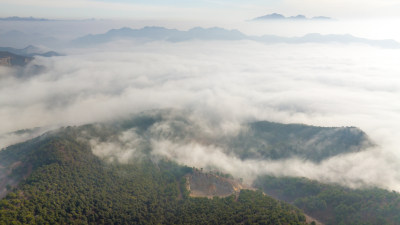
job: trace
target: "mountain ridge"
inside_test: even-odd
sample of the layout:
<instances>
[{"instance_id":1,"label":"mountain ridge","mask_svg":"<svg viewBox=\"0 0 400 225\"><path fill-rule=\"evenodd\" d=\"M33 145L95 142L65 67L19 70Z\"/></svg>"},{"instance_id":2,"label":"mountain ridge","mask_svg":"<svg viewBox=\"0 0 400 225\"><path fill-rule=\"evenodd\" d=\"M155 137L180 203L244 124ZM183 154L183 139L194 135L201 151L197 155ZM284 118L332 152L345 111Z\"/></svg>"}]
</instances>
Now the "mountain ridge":
<instances>
[{"instance_id":1,"label":"mountain ridge","mask_svg":"<svg viewBox=\"0 0 400 225\"><path fill-rule=\"evenodd\" d=\"M15 16L11 17L4 17L0 18L0 21L42 21L40 22L47 21L53 21L53 20L42 18L26 17L22 17Z\"/></svg>"},{"instance_id":2,"label":"mountain ridge","mask_svg":"<svg viewBox=\"0 0 400 225\"><path fill-rule=\"evenodd\" d=\"M9 47L0 47L0 51L13 53L14 54L23 56L28 57L41 56L45 57L62 56L62 54L60 54L54 51L50 51L44 50L40 48L33 45L30 45L26 47L21 49Z\"/></svg>"},{"instance_id":3,"label":"mountain ridge","mask_svg":"<svg viewBox=\"0 0 400 225\"><path fill-rule=\"evenodd\" d=\"M281 14L277 13L273 13L271 14L267 14L263 16L257 17L251 20L254 21L260 21L277 20L281 20L300 21L304 21L317 20L322 21L320 20L325 20L327 21L332 20L332 18L324 16L317 16L309 18L305 16L300 14L296 16L291 16L287 17Z\"/></svg>"},{"instance_id":4,"label":"mountain ridge","mask_svg":"<svg viewBox=\"0 0 400 225\"><path fill-rule=\"evenodd\" d=\"M211 134L203 133L197 124L190 120L186 113L172 110L148 112L134 116L129 119L104 123L83 125L76 127L66 127L47 132L37 137L21 143L9 146L0 151L0 166L4 174L12 175L11 170L19 171L22 175L16 180L10 180L10 183L4 183L0 189L10 185L14 185L29 173L29 168L34 169L39 165L58 162L59 163L73 162L78 163L87 159L92 159L91 153L95 155L105 162L116 163L126 163L151 156L158 160L167 158L163 155L158 156L153 154L154 142L166 140L171 140L179 146L189 143L201 143L204 147L215 146L222 148L225 154L234 156L243 160L250 159L288 159L296 157L313 162L318 162L342 154L362 151L373 144L365 133L355 127L330 128L316 127L299 124L282 124L263 121L253 122L246 125L235 135L224 135L216 137ZM58 151L53 152L45 146L57 146ZM103 151L103 148L108 149L110 145L116 149L112 152ZM80 153L87 156L79 155L73 148L79 149L81 145L83 149ZM63 146L74 147L66 152ZM38 151L32 149L40 149L40 153L43 157L37 157ZM18 167L13 168L13 163L17 163Z\"/></svg>"},{"instance_id":5,"label":"mountain ridge","mask_svg":"<svg viewBox=\"0 0 400 225\"><path fill-rule=\"evenodd\" d=\"M205 28L197 27L184 31L154 26L156 27L144 27L140 29L133 29L126 27L118 29L113 29L101 34L92 34L80 37L75 39L70 42L71 45L77 47L93 46L121 39L147 41L156 41L179 42L194 40L227 40L231 41L242 40L249 40L267 44L283 43L292 44L317 43L335 43L346 44L357 43L384 48L400 48L400 43L390 39L380 40L366 39L353 36L349 34L329 34L325 35L317 33L312 33L297 37L285 37L273 35L251 36L245 34L237 30L229 30L217 27Z\"/></svg>"},{"instance_id":6,"label":"mountain ridge","mask_svg":"<svg viewBox=\"0 0 400 225\"><path fill-rule=\"evenodd\" d=\"M154 161L147 159L141 159L128 164L108 163L101 160L91 152L90 146L78 138L80 134L79 129L72 127L66 127L55 133L48 133L33 140L13 146L0 152L1 156L9 155L22 161L31 163L31 174L24 178L19 185L7 188L9 192L6 197L0 200L0 223L19 223L23 224L36 223L65 224L206 224L214 223L219 224L236 224L240 223L259 224L274 224L287 223L299 225L305 225L306 218L297 208L263 195L260 191L254 191L242 190L237 196L233 195L223 198L190 198L185 187L185 174L190 173L192 169L167 160ZM12 162L6 159L5 164ZM26 157L20 158L21 154Z\"/></svg>"}]
</instances>

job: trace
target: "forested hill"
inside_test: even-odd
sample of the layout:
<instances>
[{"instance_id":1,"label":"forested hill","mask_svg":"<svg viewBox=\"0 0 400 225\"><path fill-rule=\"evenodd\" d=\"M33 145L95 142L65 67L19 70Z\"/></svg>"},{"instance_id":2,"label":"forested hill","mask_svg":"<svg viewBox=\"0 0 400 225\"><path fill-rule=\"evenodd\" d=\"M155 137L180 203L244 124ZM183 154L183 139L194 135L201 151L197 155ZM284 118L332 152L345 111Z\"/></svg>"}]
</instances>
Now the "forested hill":
<instances>
[{"instance_id":1,"label":"forested hill","mask_svg":"<svg viewBox=\"0 0 400 225\"><path fill-rule=\"evenodd\" d=\"M325 184L304 178L262 176L255 182L255 186L270 195L274 196L275 198L287 201L302 209L308 214L328 225L344 224L396 225L400 224L400 193L393 191L389 191L377 188L351 189L335 184Z\"/></svg>"},{"instance_id":2,"label":"forested hill","mask_svg":"<svg viewBox=\"0 0 400 225\"><path fill-rule=\"evenodd\" d=\"M320 161L341 154L364 150L365 148L373 145L366 134L358 128L350 127L343 127L335 128L310 126L299 124L283 124L261 121L243 124L237 133L227 134L221 134L218 130L210 133L210 129L190 119L190 115L182 111L170 110L156 110L146 112L133 116L128 119L98 124L91 124L78 127L71 127L52 132L21 144L17 144L4 151L0 151L0 198L5 192L7 187L17 184L21 179L25 178L39 165L52 163L60 159L70 159L74 164L88 157L93 157L91 149L94 145L93 152L108 161L129 161L133 149L136 156L151 155L153 150L153 144L167 140L179 146L195 143L205 146L217 146L229 155L235 155L243 159L282 159L295 157L313 161ZM71 140L67 146L78 145L76 139L80 139L79 145L84 145L84 148L80 147L73 148L69 151L48 152L46 145L49 145L50 140L66 139ZM77 157L76 149L82 149ZM97 150L96 146L104 146ZM82 156L85 149L86 157Z\"/></svg>"},{"instance_id":3,"label":"forested hill","mask_svg":"<svg viewBox=\"0 0 400 225\"><path fill-rule=\"evenodd\" d=\"M265 121L259 121L247 124L239 134L231 139L229 146L234 152L242 158L250 158L257 159L261 158L278 159L297 157L307 160L318 162L337 155L361 151L374 145L365 132L355 127L320 127L301 124L284 124Z\"/></svg>"},{"instance_id":4,"label":"forested hill","mask_svg":"<svg viewBox=\"0 0 400 225\"><path fill-rule=\"evenodd\" d=\"M258 121L241 125L238 132L223 134L209 129L191 118L187 113L173 110L155 110L136 115L124 120L73 127L61 128L25 142L10 146L0 151L0 198L5 197L0 202L0 223L33 224L59 223L64 224L238 224L305 224L305 218L298 208L266 196L260 191L241 190L236 186L215 176L209 176L193 168L179 165L164 156L155 154L154 144L166 140L178 146L194 143L204 146L216 146L227 154L244 159L279 159L295 157L317 162L341 154L357 151L362 151L373 144L365 133L354 127L325 128L296 124L281 124L264 121ZM294 203L313 216L330 224L335 224L342 219L332 219L332 214L348 208L330 202L317 196L307 196L311 199L299 199L289 191L274 197ZM304 190L292 183L283 183L278 179L269 183L261 177L257 187L269 194L275 194L280 190ZM372 193L376 218L391 214L389 221L397 221L392 211L376 210L386 202L381 201ZM324 201L330 211L318 214L309 209ZM194 196L229 196L225 198L191 198L188 189L188 180ZM335 202L337 198L335 192L321 195ZM353 212L362 215L368 211L362 211L360 207L352 206ZM354 220L342 220L348 222Z\"/></svg>"},{"instance_id":5,"label":"forested hill","mask_svg":"<svg viewBox=\"0 0 400 225\"><path fill-rule=\"evenodd\" d=\"M0 201L0 224L305 224L305 217L299 210L287 204L263 195L261 191L254 191L242 190L238 196L232 196L224 198L190 198L185 187L185 175L192 172L192 168L180 166L170 161L162 160L155 161L145 157L128 164L106 163L93 154L87 141L78 138L81 134L82 128L64 128L57 132L49 133L35 139L9 147L0 152L3 181L12 179L21 180L19 184L10 182L7 187L10 191L7 196Z\"/></svg>"},{"instance_id":6,"label":"forested hill","mask_svg":"<svg viewBox=\"0 0 400 225\"><path fill-rule=\"evenodd\" d=\"M122 135L135 137L135 146L138 146L137 150L146 152L151 151L151 143L166 140L170 141L178 145L184 145L190 143L197 143L204 146L216 146L223 150L227 155L235 155L242 159L277 159L298 158L311 161L318 162L338 155L361 151L374 145L365 132L355 127L320 127L301 124L284 124L265 121L258 121L242 124L237 132L229 133L224 133L209 126L205 126L194 120L185 112L174 110L155 110L142 113L125 120L106 124L98 124L98 126L87 126L85 133L88 139L92 136L100 137L99 141L107 143L111 142L119 145L127 140L121 140Z\"/></svg>"}]
</instances>

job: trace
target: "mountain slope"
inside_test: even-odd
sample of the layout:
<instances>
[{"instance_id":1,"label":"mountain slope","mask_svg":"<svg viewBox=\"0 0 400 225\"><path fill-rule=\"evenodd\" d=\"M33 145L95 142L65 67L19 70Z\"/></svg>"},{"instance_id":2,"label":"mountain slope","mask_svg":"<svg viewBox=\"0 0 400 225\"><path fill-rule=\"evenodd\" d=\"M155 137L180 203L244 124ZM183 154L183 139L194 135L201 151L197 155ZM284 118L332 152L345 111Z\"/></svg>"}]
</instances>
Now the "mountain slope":
<instances>
[{"instance_id":1,"label":"mountain slope","mask_svg":"<svg viewBox=\"0 0 400 225\"><path fill-rule=\"evenodd\" d=\"M30 57L23 56L14 54L9 52L4 51L0 51L0 65L3 66L10 66L8 67L17 66L24 66L32 60L32 58Z\"/></svg>"},{"instance_id":2,"label":"mountain slope","mask_svg":"<svg viewBox=\"0 0 400 225\"><path fill-rule=\"evenodd\" d=\"M49 57L56 56L60 56L62 55L54 51L47 51L39 48L35 46L30 45L22 49L13 48L9 47L0 47L0 51L4 51L9 52L14 54L23 56L28 57L38 56Z\"/></svg>"},{"instance_id":3,"label":"mountain slope","mask_svg":"<svg viewBox=\"0 0 400 225\"><path fill-rule=\"evenodd\" d=\"M252 159L281 159L295 157L318 162L336 155L353 152L361 151L366 148L374 145L362 130L354 127L323 127L309 126L301 124L282 124L263 121L251 123L229 142L229 148L243 159L251 158Z\"/></svg>"},{"instance_id":4,"label":"mountain slope","mask_svg":"<svg viewBox=\"0 0 400 225\"><path fill-rule=\"evenodd\" d=\"M269 176L263 176L255 181L255 186L278 199L287 201L302 209L308 214L329 225L340 224L387 224L391 225L400 224L400 193L396 192L392 192L377 188L352 189L333 184L325 184L304 178L286 177L281 178Z\"/></svg>"},{"instance_id":5,"label":"mountain slope","mask_svg":"<svg viewBox=\"0 0 400 225\"><path fill-rule=\"evenodd\" d=\"M191 172L191 168L183 167L169 161L161 160L154 161L150 158L145 157L128 164L105 163L92 153L88 142L80 138L82 128L64 128L57 132L44 135L33 140L10 147L0 152L1 159L4 167L8 166L18 159L20 165L13 175L27 175L19 185L13 188L11 192L0 202L0 224L12 224L55 224L169 224L236 224L240 223L253 224L304 224L305 218L297 209L288 205L265 196L260 192L242 190L238 197L233 196L225 198L190 198L185 188L185 180L184 175Z\"/></svg>"},{"instance_id":6,"label":"mountain slope","mask_svg":"<svg viewBox=\"0 0 400 225\"><path fill-rule=\"evenodd\" d=\"M304 224L305 217L295 208L270 198L259 191L244 190L240 182L234 181L217 172L203 172L201 168L197 169L178 165L169 158L154 154L152 143L168 139L178 145L195 142L205 146L216 146L225 150L227 155L235 155L243 159L274 159L298 157L317 162L339 154L363 150L372 144L365 133L354 127L329 128L309 126L300 124L281 124L264 121L258 121L242 125L238 133L226 134L208 133L185 112L173 110L155 110L145 112L124 120L59 129L25 142L10 146L0 152L0 195L5 197L0 202L0 224L15 221L19 223L50 223L129 224L133 223L146 224L235 224L240 223L253 224ZM400 220L399 216L400 194L379 189L354 190L336 185L320 183L300 178L277 178L266 176L258 178L254 185L270 195L298 206L311 216L327 224L398 224ZM189 196L201 196L195 198Z\"/></svg>"},{"instance_id":7,"label":"mountain slope","mask_svg":"<svg viewBox=\"0 0 400 225\"><path fill-rule=\"evenodd\" d=\"M190 192L190 196L195 197L208 197L210 198L215 196L224 197L234 194L238 194L242 189L250 189L238 181L228 177L223 177L211 172L207 173L200 172L200 171L196 169L191 173L186 176L186 187Z\"/></svg>"},{"instance_id":8,"label":"mountain slope","mask_svg":"<svg viewBox=\"0 0 400 225\"><path fill-rule=\"evenodd\" d=\"M171 110L146 112L133 117L131 119L111 124L100 124L96 127L89 127L85 134L87 139L97 139L92 137L103 137L96 141L97 146L107 145L120 146L132 145L137 153L141 151L145 153L151 151L155 143L167 140L179 146L195 143L205 147L218 147L228 155L233 155L243 159L280 159L297 158L317 162L342 154L362 151L374 145L367 135L359 129L354 127L320 127L297 124L282 124L265 121L257 121L244 124L238 129L237 133L225 134L218 132L208 132L209 128L193 120L184 112ZM102 154L106 157L113 158L116 154ZM124 137L133 137L129 141Z\"/></svg>"}]
</instances>

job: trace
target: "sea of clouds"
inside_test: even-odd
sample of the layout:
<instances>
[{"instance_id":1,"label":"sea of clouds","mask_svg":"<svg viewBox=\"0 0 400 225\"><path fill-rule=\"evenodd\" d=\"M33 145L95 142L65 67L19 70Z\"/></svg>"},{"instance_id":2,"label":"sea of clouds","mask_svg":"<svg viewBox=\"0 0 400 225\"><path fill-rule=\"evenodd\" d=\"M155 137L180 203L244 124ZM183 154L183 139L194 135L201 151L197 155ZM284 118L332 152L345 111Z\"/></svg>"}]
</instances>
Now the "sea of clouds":
<instances>
[{"instance_id":1,"label":"sea of clouds","mask_svg":"<svg viewBox=\"0 0 400 225\"><path fill-rule=\"evenodd\" d=\"M204 145L200 143L178 144L170 140L152 142L153 154L170 157L181 163L198 167L213 167L251 181L258 175L265 174L302 176L327 182L337 182L353 187L372 185L400 191L400 138L400 68L398 64L400 50L383 49L360 45L284 44L266 45L248 41L223 42L223 41L171 43L158 42L140 43L120 41L94 48L66 50L66 56L48 58L37 57L25 68L12 68L0 67L0 135L0 148L29 138L11 132L23 129L41 127L40 131L60 126L74 125L113 120L151 109L176 109L189 111L192 119L208 132L229 133L236 132L245 121L264 120L285 123L301 123L320 126L356 126L364 130L378 146L363 152L337 156L319 163L296 159L275 160L242 160L226 153L217 147ZM117 151L119 155L126 157L134 154L135 135L127 134L122 138L132 137L132 144L126 144L126 151ZM115 146L103 143L103 148L97 145L92 148L100 155L108 154ZM37 71L35 65L45 66Z\"/></svg>"}]
</instances>

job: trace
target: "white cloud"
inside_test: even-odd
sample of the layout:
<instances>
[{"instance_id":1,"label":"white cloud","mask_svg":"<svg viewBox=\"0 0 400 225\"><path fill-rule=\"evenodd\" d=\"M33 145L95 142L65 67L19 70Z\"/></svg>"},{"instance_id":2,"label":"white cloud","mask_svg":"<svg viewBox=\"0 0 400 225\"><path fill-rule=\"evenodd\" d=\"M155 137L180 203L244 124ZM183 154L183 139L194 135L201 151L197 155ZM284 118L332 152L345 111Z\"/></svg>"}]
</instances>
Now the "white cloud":
<instances>
[{"instance_id":1,"label":"white cloud","mask_svg":"<svg viewBox=\"0 0 400 225\"><path fill-rule=\"evenodd\" d=\"M255 171L285 175L301 175L320 180L344 182L349 185L355 185L361 181L372 184L380 183L385 187L400 190L398 138L400 134L400 104L398 100L400 89L398 59L400 55L399 50L388 50L356 45L264 45L248 41L238 42L222 42L150 43L139 45L125 42L112 44L103 48L70 51L68 56L49 58L38 58L32 62L47 66L47 71L28 79L12 79L13 70L0 69L0 134L20 129L58 125L75 125L118 118L149 109L170 108L189 110L193 113L193 118L228 132L235 131L240 123L253 119L274 121L287 123L292 122L323 126L358 126L369 134L381 147L376 150L331 159L319 165L298 160L249 162L239 160L223 154L218 148L211 146L177 146L173 143L167 143L168 150L162 154L174 154L175 149L191 149L206 160L192 163L216 165L227 171L237 168L245 168L241 172L246 174ZM103 146L99 154L116 146ZM188 162L192 159L182 155L181 162ZM127 146L129 154L134 153L134 146ZM120 157L125 158L128 153L122 150Z\"/></svg>"},{"instance_id":2,"label":"white cloud","mask_svg":"<svg viewBox=\"0 0 400 225\"><path fill-rule=\"evenodd\" d=\"M128 163L132 157L141 157L141 153L138 150L140 147L141 138L133 131L128 130L122 133L118 136L114 142L101 142L96 139L91 139L89 143L92 147L92 150L95 155L107 161L111 162Z\"/></svg>"},{"instance_id":3,"label":"white cloud","mask_svg":"<svg viewBox=\"0 0 400 225\"><path fill-rule=\"evenodd\" d=\"M381 152L380 149L372 149L359 153L355 153L333 157L320 163L316 163L295 158L291 159L277 160L242 160L234 156L226 154L224 150L214 146L206 146L196 143L192 143L184 145L176 144L164 139L164 141L153 142L154 151L152 153L157 156L159 155L173 159L183 164L211 170L217 169L223 172L232 174L237 178L243 178L244 182L251 184L257 176L266 174L278 176L295 176L304 177L330 183L339 183L354 188L366 187L366 185L382 187L392 190L400 190L400 177L398 159Z\"/></svg>"}]
</instances>

